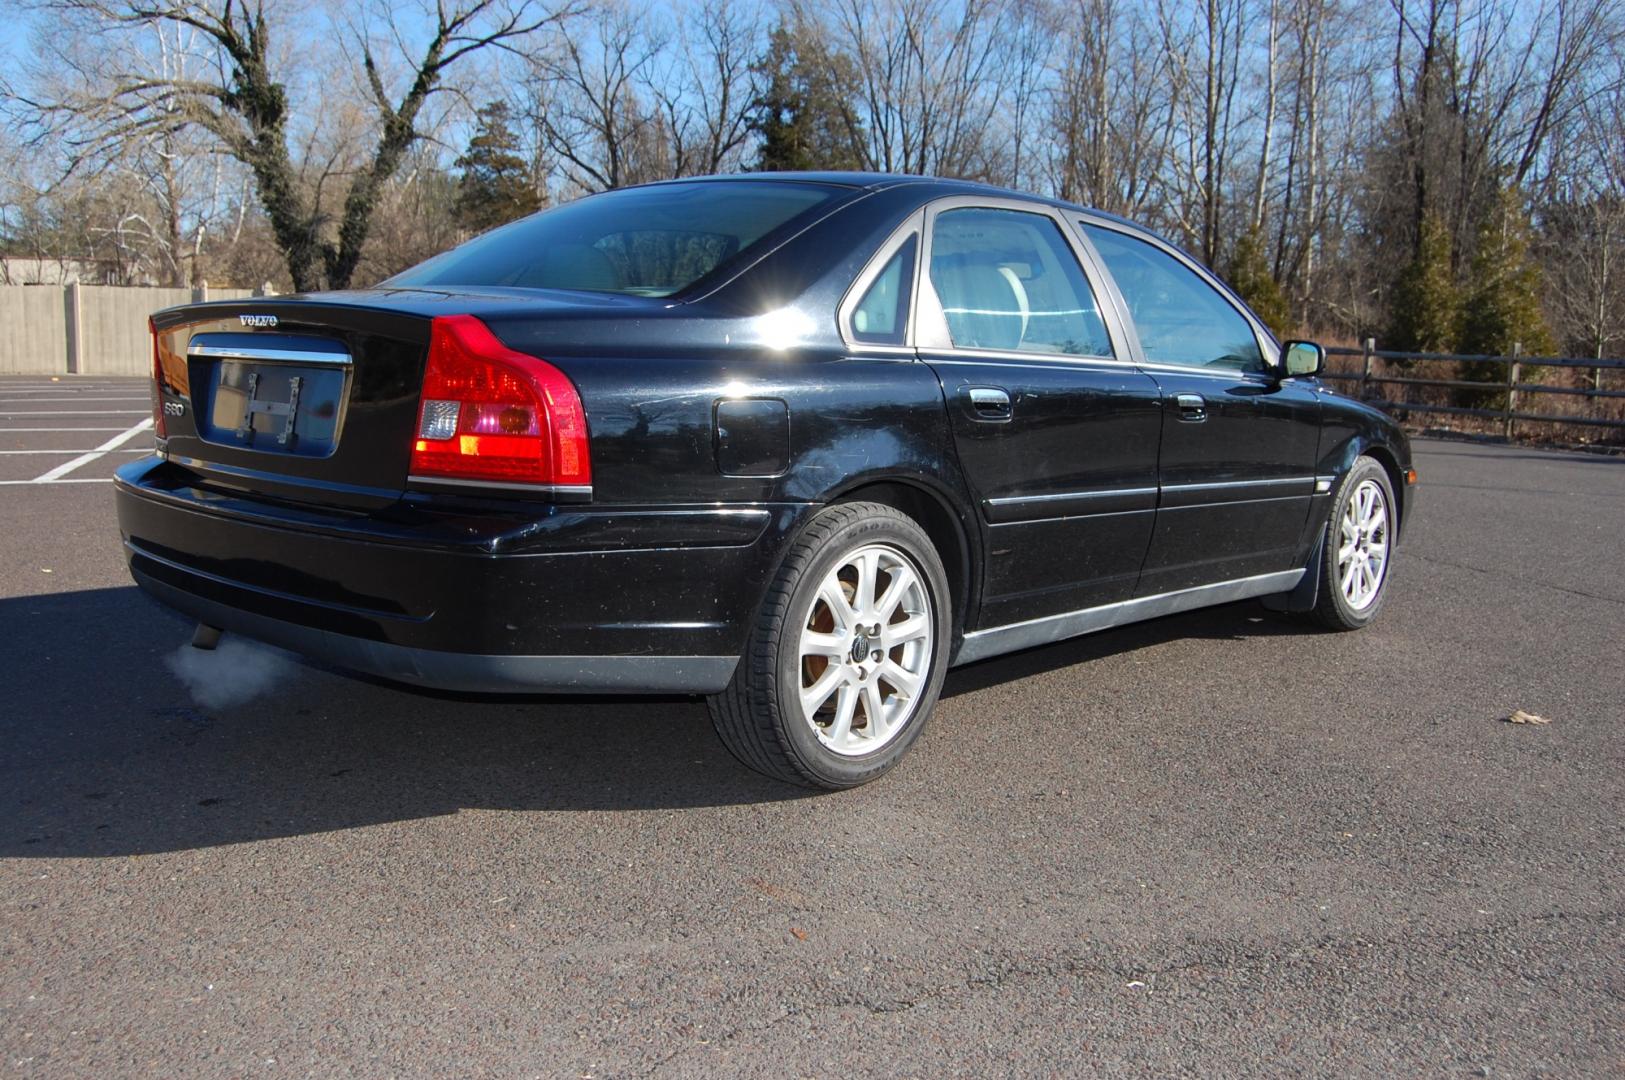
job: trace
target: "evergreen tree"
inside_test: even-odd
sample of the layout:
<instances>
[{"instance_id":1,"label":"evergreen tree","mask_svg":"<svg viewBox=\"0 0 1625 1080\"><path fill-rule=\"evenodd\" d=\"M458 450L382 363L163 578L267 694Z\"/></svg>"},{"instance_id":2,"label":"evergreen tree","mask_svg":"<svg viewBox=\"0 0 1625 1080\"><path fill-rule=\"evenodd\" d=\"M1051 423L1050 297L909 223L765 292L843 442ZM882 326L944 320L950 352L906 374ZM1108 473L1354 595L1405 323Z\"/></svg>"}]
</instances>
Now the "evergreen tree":
<instances>
[{"instance_id":1,"label":"evergreen tree","mask_svg":"<svg viewBox=\"0 0 1625 1080\"><path fill-rule=\"evenodd\" d=\"M843 105L851 77L850 65L813 43L804 40L783 25L772 30L767 49L755 66L767 79L766 87L757 101L750 127L762 139L755 167L758 171L851 170L862 168L856 117Z\"/></svg>"},{"instance_id":2,"label":"evergreen tree","mask_svg":"<svg viewBox=\"0 0 1625 1080\"><path fill-rule=\"evenodd\" d=\"M1236 243L1232 252L1229 279L1231 286L1278 338L1285 340L1295 327L1290 301L1271 273L1265 253L1261 230L1255 227L1248 230Z\"/></svg>"},{"instance_id":3,"label":"evergreen tree","mask_svg":"<svg viewBox=\"0 0 1625 1080\"><path fill-rule=\"evenodd\" d=\"M479 233L534 212L543 205L544 200L531 181L528 163L518 154L519 142L509 123L509 108L503 101L493 101L478 110L476 128L465 153L454 162L461 172L455 208L457 224L469 233Z\"/></svg>"},{"instance_id":4,"label":"evergreen tree","mask_svg":"<svg viewBox=\"0 0 1625 1080\"><path fill-rule=\"evenodd\" d=\"M1430 211L1423 218L1416 253L1400 274L1394 288L1388 346L1395 349L1423 352L1451 352L1455 346L1460 324L1461 302L1452 267L1451 241L1447 227L1437 213Z\"/></svg>"},{"instance_id":5,"label":"evergreen tree","mask_svg":"<svg viewBox=\"0 0 1625 1080\"><path fill-rule=\"evenodd\" d=\"M1518 345L1523 355L1550 355L1555 347L1540 304L1541 274L1530 257L1529 223L1514 189L1502 190L1480 223L1461 323L1460 346L1464 353L1506 356ZM1489 383L1505 383L1508 367L1499 362L1463 362L1460 378ZM1506 393L1464 390L1456 395L1463 404L1494 408L1504 407ZM1522 381L1539 381L1534 369L1524 368Z\"/></svg>"}]
</instances>

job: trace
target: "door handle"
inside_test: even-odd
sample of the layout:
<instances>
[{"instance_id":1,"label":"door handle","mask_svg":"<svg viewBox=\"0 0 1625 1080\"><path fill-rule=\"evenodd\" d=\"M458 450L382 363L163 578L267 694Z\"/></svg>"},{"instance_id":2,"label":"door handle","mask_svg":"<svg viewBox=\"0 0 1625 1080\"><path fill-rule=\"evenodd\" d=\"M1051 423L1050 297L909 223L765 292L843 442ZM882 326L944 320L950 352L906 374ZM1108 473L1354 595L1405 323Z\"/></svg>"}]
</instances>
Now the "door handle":
<instances>
[{"instance_id":1,"label":"door handle","mask_svg":"<svg viewBox=\"0 0 1625 1080\"><path fill-rule=\"evenodd\" d=\"M1176 395L1175 400L1178 411L1178 418L1184 422L1198 423L1206 420L1207 416L1205 399L1199 395L1183 393Z\"/></svg>"},{"instance_id":2,"label":"door handle","mask_svg":"<svg viewBox=\"0 0 1625 1080\"><path fill-rule=\"evenodd\" d=\"M971 387L964 390L970 406L970 412L973 418L985 422L1002 422L1010 420L1012 416L1012 408L1009 393L1002 388L990 387Z\"/></svg>"}]
</instances>

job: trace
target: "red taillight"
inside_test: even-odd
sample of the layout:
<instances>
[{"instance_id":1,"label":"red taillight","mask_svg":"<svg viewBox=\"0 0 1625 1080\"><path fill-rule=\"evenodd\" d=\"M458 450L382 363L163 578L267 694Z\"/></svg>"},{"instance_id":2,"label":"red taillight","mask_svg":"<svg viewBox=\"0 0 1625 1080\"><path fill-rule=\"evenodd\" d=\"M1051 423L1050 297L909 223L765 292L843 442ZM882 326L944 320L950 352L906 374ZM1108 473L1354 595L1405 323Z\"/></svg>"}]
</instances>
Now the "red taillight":
<instances>
[{"instance_id":1,"label":"red taillight","mask_svg":"<svg viewBox=\"0 0 1625 1080\"><path fill-rule=\"evenodd\" d=\"M160 359L158 335L154 322L149 316L149 332L152 344L152 417L155 434L158 439L167 439L167 433L163 405L163 372Z\"/></svg>"},{"instance_id":2,"label":"red taillight","mask_svg":"<svg viewBox=\"0 0 1625 1080\"><path fill-rule=\"evenodd\" d=\"M587 423L581 399L569 379L546 361L510 350L476 316L458 315L433 319L410 474L415 478L468 480L507 484L584 487L591 484Z\"/></svg>"}]
</instances>

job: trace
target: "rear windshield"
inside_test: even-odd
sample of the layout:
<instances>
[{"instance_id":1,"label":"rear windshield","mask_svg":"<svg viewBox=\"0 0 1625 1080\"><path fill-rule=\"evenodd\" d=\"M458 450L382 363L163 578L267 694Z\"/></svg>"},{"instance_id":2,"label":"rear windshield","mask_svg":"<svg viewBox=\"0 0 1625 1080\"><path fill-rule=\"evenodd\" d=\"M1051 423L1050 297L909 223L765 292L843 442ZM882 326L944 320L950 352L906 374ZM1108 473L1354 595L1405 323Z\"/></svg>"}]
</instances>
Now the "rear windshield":
<instances>
[{"instance_id":1,"label":"rear windshield","mask_svg":"<svg viewBox=\"0 0 1625 1080\"><path fill-rule=\"evenodd\" d=\"M390 279L385 285L408 287L487 286L561 288L657 297L673 295L751 248L757 242L836 197L843 188L815 184L731 181L682 183L619 190L578 200L487 233Z\"/></svg>"}]
</instances>

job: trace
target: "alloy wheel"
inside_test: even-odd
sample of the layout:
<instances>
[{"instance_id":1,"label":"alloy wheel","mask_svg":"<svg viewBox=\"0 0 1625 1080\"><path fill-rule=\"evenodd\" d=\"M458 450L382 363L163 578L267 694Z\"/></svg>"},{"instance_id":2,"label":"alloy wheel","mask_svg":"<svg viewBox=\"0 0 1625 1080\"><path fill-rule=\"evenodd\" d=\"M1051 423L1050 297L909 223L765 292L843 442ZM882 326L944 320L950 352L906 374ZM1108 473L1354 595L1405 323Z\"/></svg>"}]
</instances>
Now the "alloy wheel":
<instances>
[{"instance_id":1,"label":"alloy wheel","mask_svg":"<svg viewBox=\"0 0 1625 1080\"><path fill-rule=\"evenodd\" d=\"M1387 498L1380 484L1373 479L1365 479L1358 484L1345 500L1339 524L1339 546L1337 556L1338 583L1345 601L1353 611L1363 611L1375 601L1381 589L1388 565L1389 539Z\"/></svg>"},{"instance_id":2,"label":"alloy wheel","mask_svg":"<svg viewBox=\"0 0 1625 1080\"><path fill-rule=\"evenodd\" d=\"M823 746L845 757L873 753L893 739L914 715L930 674L935 635L930 597L921 574L906 553L888 544L868 544L845 555L821 580L799 640L800 702L803 716Z\"/></svg>"}]
</instances>

